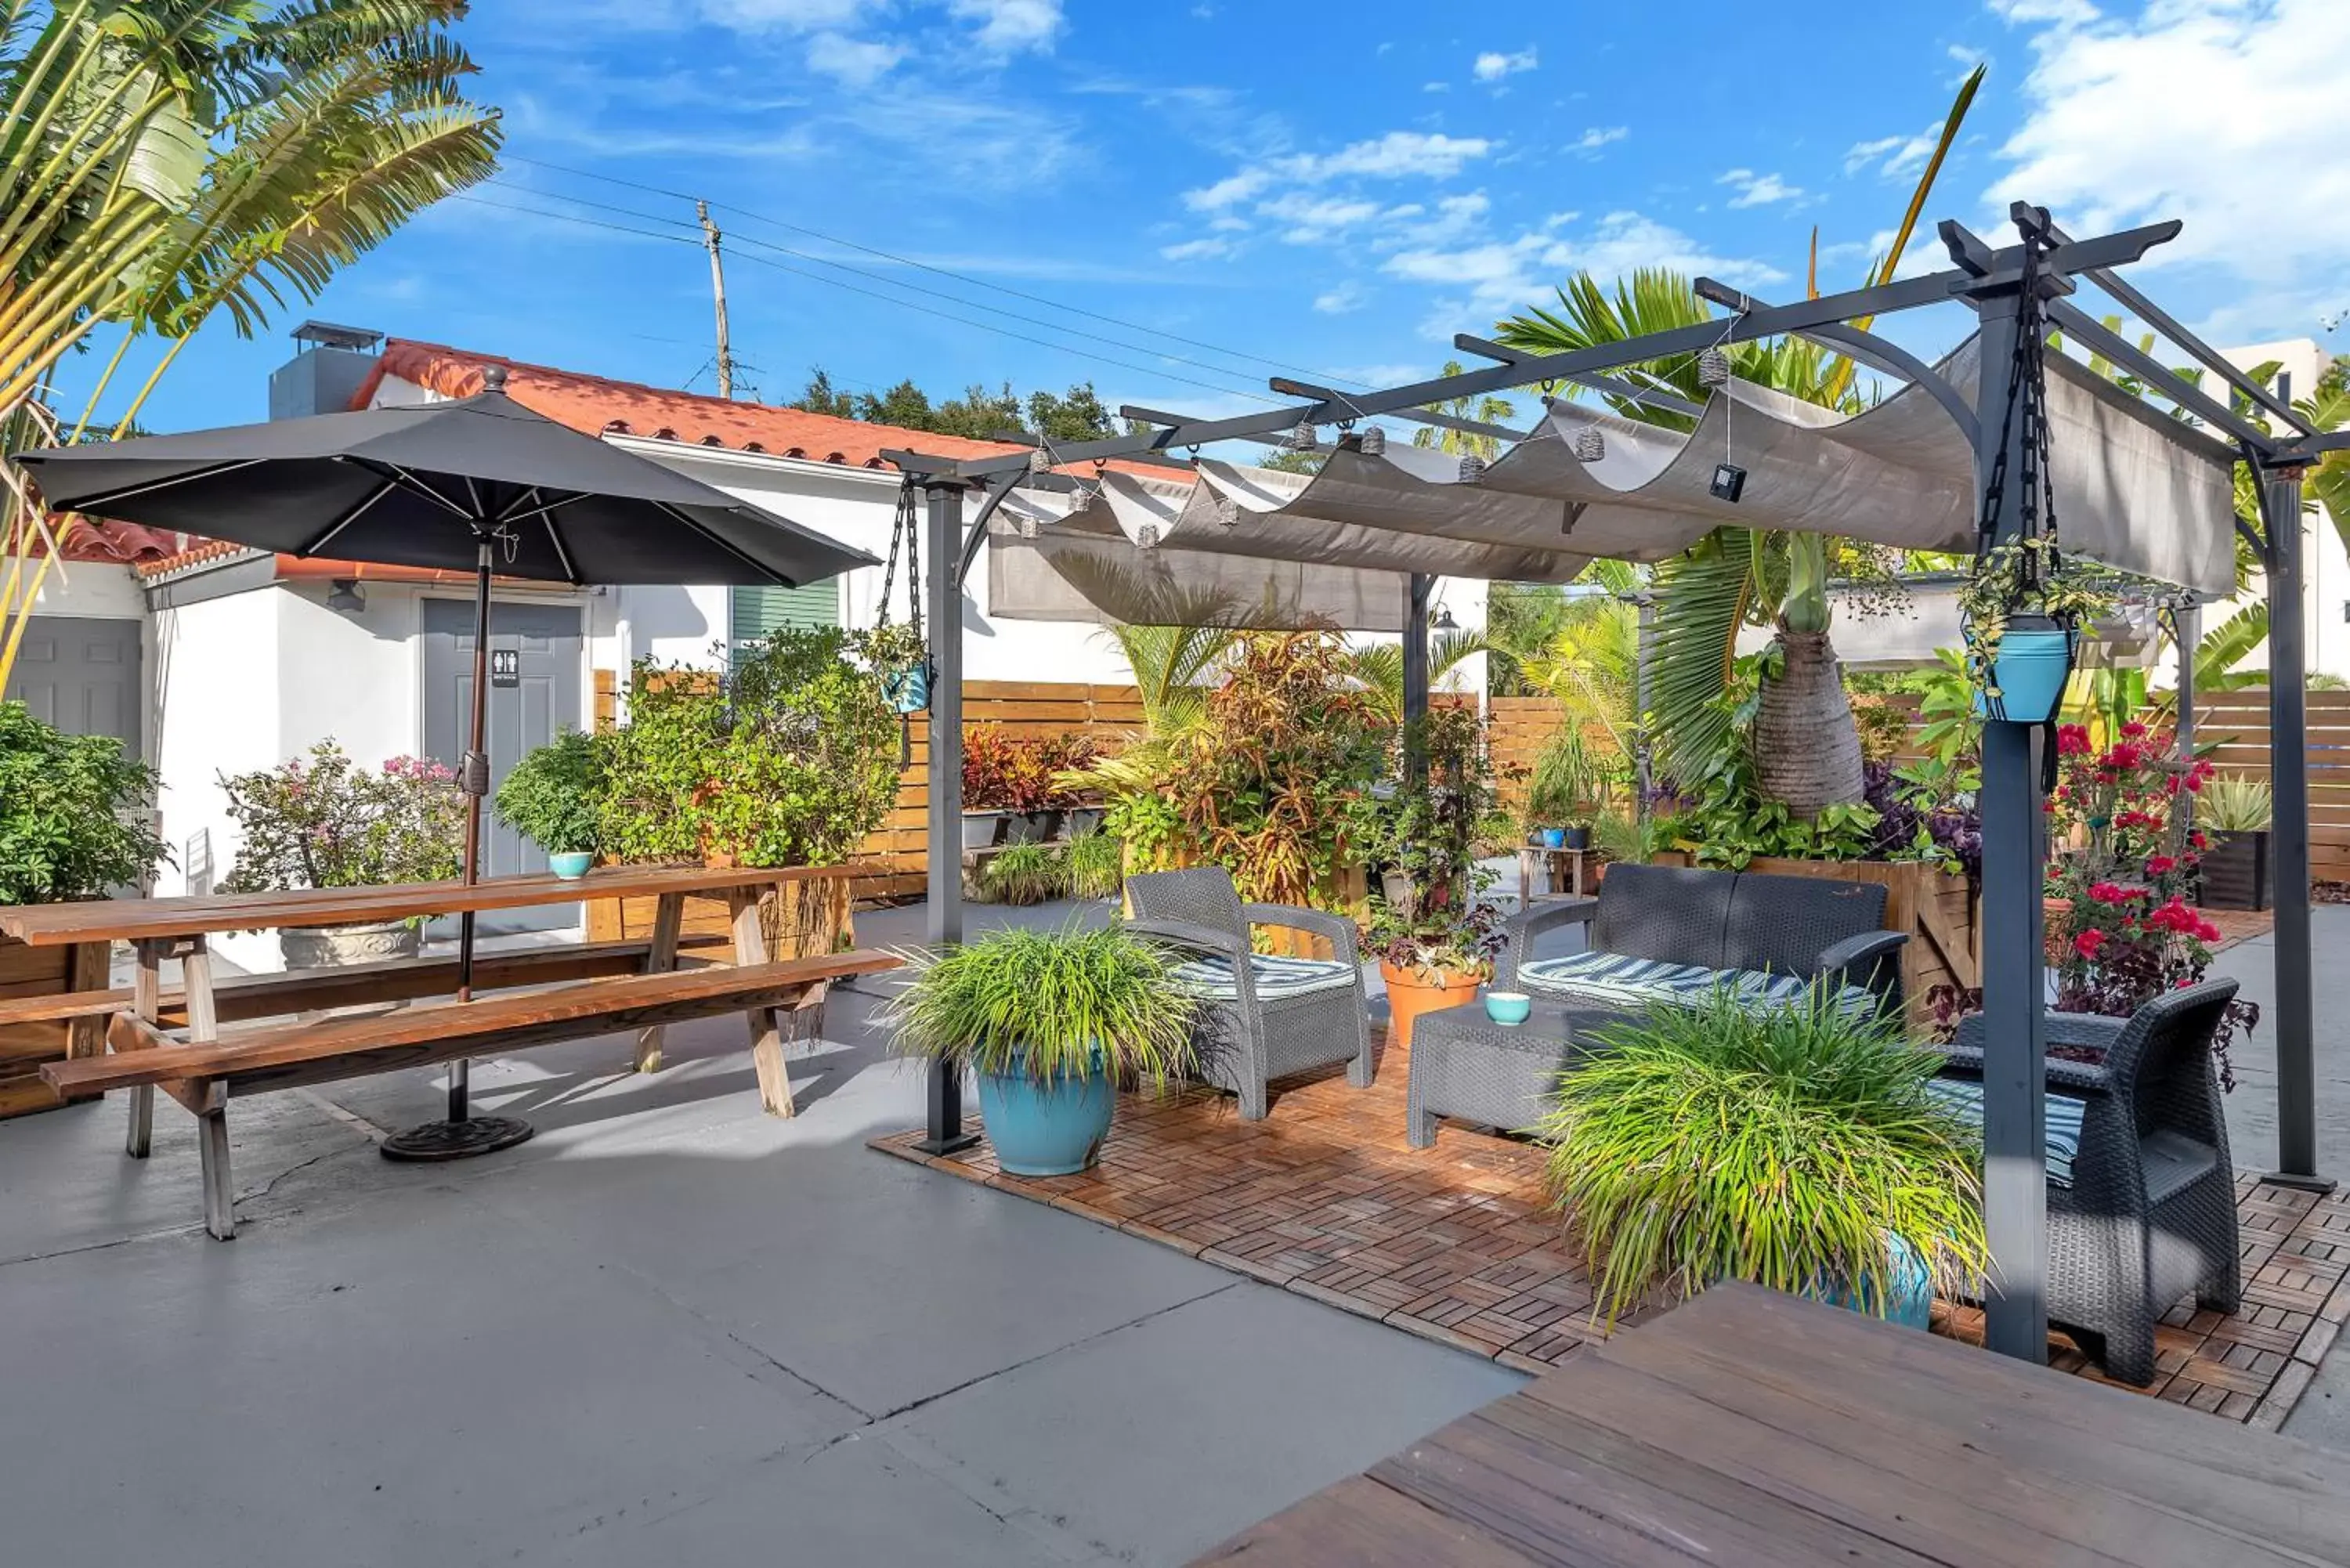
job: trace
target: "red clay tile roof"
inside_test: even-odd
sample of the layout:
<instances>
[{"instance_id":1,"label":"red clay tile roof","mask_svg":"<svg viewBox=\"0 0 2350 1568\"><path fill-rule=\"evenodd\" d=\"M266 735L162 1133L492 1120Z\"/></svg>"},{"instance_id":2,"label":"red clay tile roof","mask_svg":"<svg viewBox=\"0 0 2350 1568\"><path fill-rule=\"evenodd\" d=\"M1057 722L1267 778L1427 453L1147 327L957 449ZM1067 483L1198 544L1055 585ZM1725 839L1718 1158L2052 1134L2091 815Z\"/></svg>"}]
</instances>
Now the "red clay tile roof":
<instances>
[{"instance_id":1,"label":"red clay tile roof","mask_svg":"<svg viewBox=\"0 0 2350 1568\"><path fill-rule=\"evenodd\" d=\"M375 370L362 385L351 404L355 410L369 407L385 376L396 377L452 399L481 391L483 367L496 363L509 369L508 395L537 412L588 433L626 434L877 469L888 467L879 455L888 447L961 458L1018 451L1017 447L641 385L414 340L389 339Z\"/></svg>"},{"instance_id":2,"label":"red clay tile roof","mask_svg":"<svg viewBox=\"0 0 2350 1568\"><path fill-rule=\"evenodd\" d=\"M62 557L64 561L140 565L169 556L180 549L182 542L177 535L126 523L83 517L68 524L63 517L50 518L52 531L63 529ZM46 553L36 535L33 550L36 555Z\"/></svg>"}]
</instances>

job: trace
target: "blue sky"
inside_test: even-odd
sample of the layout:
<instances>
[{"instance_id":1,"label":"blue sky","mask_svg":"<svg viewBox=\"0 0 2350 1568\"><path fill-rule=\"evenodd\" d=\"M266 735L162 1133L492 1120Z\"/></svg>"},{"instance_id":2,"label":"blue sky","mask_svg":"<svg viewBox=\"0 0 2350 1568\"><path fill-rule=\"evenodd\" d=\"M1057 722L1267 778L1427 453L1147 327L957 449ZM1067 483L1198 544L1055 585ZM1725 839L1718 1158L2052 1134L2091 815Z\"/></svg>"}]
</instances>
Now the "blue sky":
<instances>
[{"instance_id":1,"label":"blue sky","mask_svg":"<svg viewBox=\"0 0 2350 1568\"><path fill-rule=\"evenodd\" d=\"M710 198L727 236L734 349L759 397L788 401L817 364L851 389L912 377L935 395L1009 379L1021 389L1091 379L1107 400L1210 413L1263 406L1263 377L1284 370L1378 383L1433 372L1455 331L1483 332L1572 271L1664 264L1783 297L1801 293L1807 237L1819 227L1824 289L1856 284L1895 221L1959 78L1979 58L1991 68L1931 212L1986 225L2019 192L2050 204L2076 231L2176 214L2189 230L2139 282L2224 342L2311 335L2350 301L2349 5L2341 0L1699 1L1669 5L1461 7L1365 0L1343 7L1111 0L483 0L463 27L484 99L504 109L510 163L497 183L441 206L337 280L309 315L663 386L712 389L709 279L687 196ZM250 343L218 323L182 356L146 415L155 430L265 416L266 379L300 310ZM1915 348L1946 348L1967 323L1945 311L1898 327Z\"/></svg>"}]
</instances>

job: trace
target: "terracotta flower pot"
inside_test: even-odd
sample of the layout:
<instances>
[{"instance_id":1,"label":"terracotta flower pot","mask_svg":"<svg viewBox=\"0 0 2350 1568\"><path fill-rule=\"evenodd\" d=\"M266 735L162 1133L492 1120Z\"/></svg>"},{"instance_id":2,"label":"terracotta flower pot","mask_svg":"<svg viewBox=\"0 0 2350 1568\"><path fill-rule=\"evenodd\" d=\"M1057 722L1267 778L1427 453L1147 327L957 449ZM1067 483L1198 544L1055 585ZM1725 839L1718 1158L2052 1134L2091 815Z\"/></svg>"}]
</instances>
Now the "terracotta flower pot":
<instances>
[{"instance_id":1,"label":"terracotta flower pot","mask_svg":"<svg viewBox=\"0 0 2350 1568\"><path fill-rule=\"evenodd\" d=\"M1469 1003L1476 999L1477 988L1486 977L1486 971L1430 971L1398 966L1383 959L1379 966L1390 1006L1389 1043L1409 1047L1413 1023L1419 1014Z\"/></svg>"}]
</instances>

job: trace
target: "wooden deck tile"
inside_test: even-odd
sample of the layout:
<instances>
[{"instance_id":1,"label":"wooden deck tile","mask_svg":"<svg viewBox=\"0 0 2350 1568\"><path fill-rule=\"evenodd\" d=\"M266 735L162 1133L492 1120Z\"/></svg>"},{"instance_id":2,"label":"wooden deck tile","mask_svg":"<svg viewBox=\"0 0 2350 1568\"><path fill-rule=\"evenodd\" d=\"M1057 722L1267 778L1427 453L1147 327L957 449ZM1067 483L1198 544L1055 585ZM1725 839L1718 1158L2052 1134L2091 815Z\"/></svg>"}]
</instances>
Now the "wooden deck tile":
<instances>
[{"instance_id":1,"label":"wooden deck tile","mask_svg":"<svg viewBox=\"0 0 2350 1568\"><path fill-rule=\"evenodd\" d=\"M1098 1167L1079 1176L1035 1179L1003 1175L987 1143L943 1158L921 1154L919 1130L876 1138L871 1147L899 1158L1036 1200L1348 1312L1526 1371L1544 1370L1607 1336L1595 1318L1595 1288L1583 1259L1566 1236L1545 1182L1543 1148L1446 1123L1433 1149L1411 1150L1405 1138L1406 1051L1383 1049L1374 1087L1357 1091L1337 1072L1282 1086L1264 1122L1243 1122L1232 1098L1193 1086L1157 1102L1124 1096ZM2245 1288L2241 1310L2228 1317L2180 1302L2157 1328L2157 1380L2138 1392L2272 1429L2289 1413L2350 1318L2350 1192L2326 1196L2272 1186L2245 1172L2237 1180ZM1973 1307L1936 1303L1936 1333L1980 1345L1982 1314ZM2062 1334L2050 1336L2050 1366L2093 1381L2110 1381ZM1642 1323L1670 1303L1657 1301L1624 1316L1623 1326Z\"/></svg>"}]
</instances>

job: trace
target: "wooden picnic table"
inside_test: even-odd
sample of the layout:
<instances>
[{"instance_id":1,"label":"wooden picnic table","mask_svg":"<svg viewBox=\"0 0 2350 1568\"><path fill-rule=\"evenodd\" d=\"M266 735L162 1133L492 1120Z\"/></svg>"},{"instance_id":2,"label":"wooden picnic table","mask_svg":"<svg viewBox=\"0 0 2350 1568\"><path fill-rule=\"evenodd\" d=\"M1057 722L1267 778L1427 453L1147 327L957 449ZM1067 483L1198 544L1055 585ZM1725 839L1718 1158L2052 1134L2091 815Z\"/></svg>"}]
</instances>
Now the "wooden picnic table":
<instances>
[{"instance_id":1,"label":"wooden picnic table","mask_svg":"<svg viewBox=\"0 0 2350 1568\"><path fill-rule=\"evenodd\" d=\"M774 962L759 909L764 889L814 878L858 877L868 868L851 864L824 867L619 867L568 880L544 874L432 883L0 907L0 931L31 947L129 941L138 957L132 986L0 1002L10 1022L110 1014L105 1040L116 1054L162 1052L140 1063L81 1059L44 1064L43 1076L63 1092L127 1087L131 1095L126 1152L143 1158L150 1149L154 1087L161 1085L203 1122L207 1216L216 1235L229 1234L225 1089L271 1088L468 1055L468 1044L521 1045L628 1024L639 1026L636 1061L640 1071L659 1066L664 1023L739 1005L747 1014L763 1106L775 1116L794 1114L777 1006L813 1007L831 979L895 963L885 955L821 955L798 968ZM473 988L568 985L571 993L463 999L411 1010L400 1025L347 1022L224 1040L222 1022L456 994L458 961L443 955L216 982L210 943L215 932L364 923L620 898L656 899L656 917L649 939L476 955ZM692 961L681 930L687 899L722 896L731 914L733 967L755 971L730 981L656 982ZM179 992L164 992L161 967L172 957L182 964ZM633 975L632 989L611 983Z\"/></svg>"},{"instance_id":2,"label":"wooden picnic table","mask_svg":"<svg viewBox=\"0 0 2350 1568\"><path fill-rule=\"evenodd\" d=\"M1521 1568L1533 1563L1807 1568L1827 1562L1954 1568L2069 1563L2085 1568L2241 1568L2350 1562L2350 1458L2194 1411L1752 1285L1729 1284L1572 1356L1540 1379L1246 1532L1200 1562L1361 1568Z\"/></svg>"}]
</instances>

